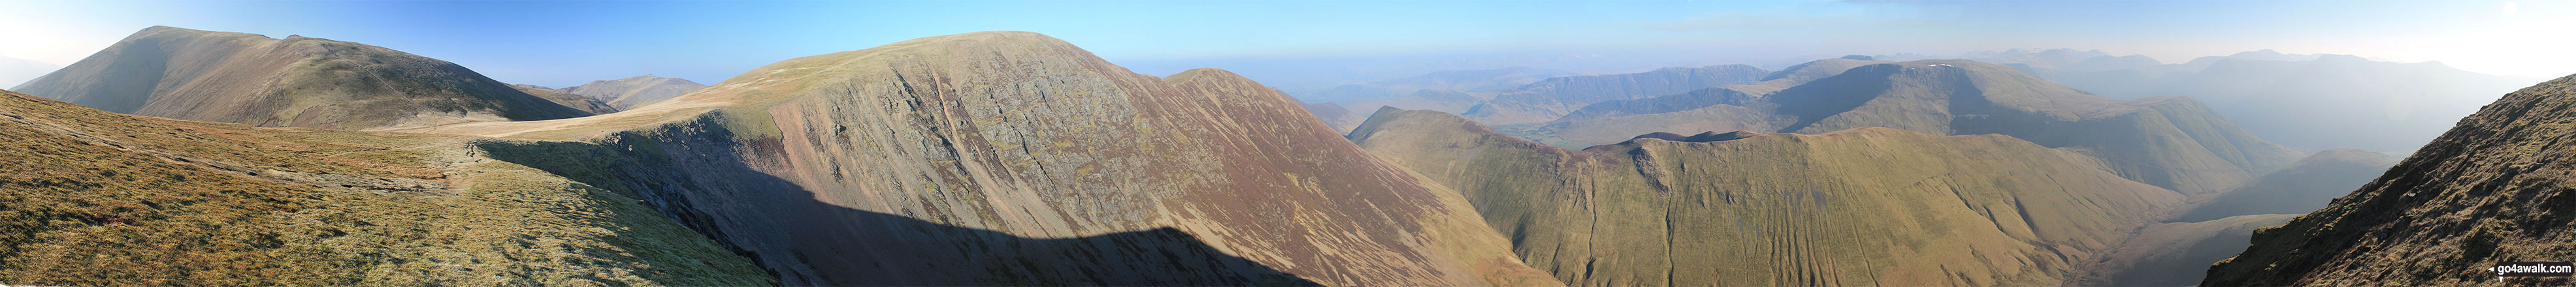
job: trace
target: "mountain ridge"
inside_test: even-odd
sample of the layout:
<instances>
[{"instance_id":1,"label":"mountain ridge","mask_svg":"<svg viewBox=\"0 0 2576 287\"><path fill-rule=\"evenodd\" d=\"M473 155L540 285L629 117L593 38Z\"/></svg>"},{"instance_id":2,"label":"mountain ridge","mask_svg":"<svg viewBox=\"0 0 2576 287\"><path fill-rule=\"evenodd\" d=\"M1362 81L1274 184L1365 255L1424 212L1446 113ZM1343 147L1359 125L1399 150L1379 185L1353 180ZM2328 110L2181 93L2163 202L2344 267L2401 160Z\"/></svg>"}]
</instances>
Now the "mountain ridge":
<instances>
[{"instance_id":1,"label":"mountain ridge","mask_svg":"<svg viewBox=\"0 0 2576 287\"><path fill-rule=\"evenodd\" d=\"M532 96L453 63L370 45L299 36L280 39L245 33L217 32L157 26L144 29L73 65L18 86L18 91L120 113L282 127L305 127L347 129L376 129L410 127L470 120L534 120L579 117L591 114Z\"/></svg>"}]
</instances>

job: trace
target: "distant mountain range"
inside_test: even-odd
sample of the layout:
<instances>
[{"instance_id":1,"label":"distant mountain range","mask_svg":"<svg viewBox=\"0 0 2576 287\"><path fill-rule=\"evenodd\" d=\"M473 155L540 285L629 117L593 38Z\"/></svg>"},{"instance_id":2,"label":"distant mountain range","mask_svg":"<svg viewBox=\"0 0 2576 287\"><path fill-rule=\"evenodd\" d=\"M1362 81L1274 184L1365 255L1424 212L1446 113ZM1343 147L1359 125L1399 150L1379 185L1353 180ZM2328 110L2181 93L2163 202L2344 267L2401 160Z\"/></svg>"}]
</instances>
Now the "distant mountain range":
<instances>
[{"instance_id":1,"label":"distant mountain range","mask_svg":"<svg viewBox=\"0 0 2576 287\"><path fill-rule=\"evenodd\" d=\"M2163 64L2140 55L2115 56L2095 50L2048 49L1969 53L1958 58L2006 65L2057 83L2111 98L2188 97L2202 101L2248 130L2286 146L2304 150L2354 148L2386 153L2408 153L2445 130L2455 121L2497 96L2536 81L2461 71L2436 62L2394 63L2347 55L2315 54L2286 54L2264 49L2223 56L2199 57L2183 63ZM1881 55L1882 59L1923 58L1927 55Z\"/></svg>"},{"instance_id":2,"label":"distant mountain range","mask_svg":"<svg viewBox=\"0 0 2576 287\"><path fill-rule=\"evenodd\" d=\"M2261 173L2293 162L2301 153L2269 143L2238 128L2199 103L2188 99L2158 98L2123 101L2104 98L2054 84L2000 65L1960 60L1931 60L1910 62L1869 64L1762 96L1732 101L1693 101L1673 99L1703 97L1692 93L1659 97L1647 101L1688 102L1693 104L1654 108L1650 111L1677 111L1594 117L1573 117L1542 123L1496 126L1502 132L1548 144L1568 148L1616 142L1642 133L1746 130L1770 133L1820 133L1860 127L1890 127L1938 135L2004 134L2054 148L2075 148L2109 160L2122 176L2189 194L2216 193ZM1810 67L1839 67L1859 60L1833 59L1845 63Z\"/></svg>"},{"instance_id":3,"label":"distant mountain range","mask_svg":"<svg viewBox=\"0 0 2576 287\"><path fill-rule=\"evenodd\" d=\"M62 67L51 64L29 60L4 57L0 57L0 87L14 87L26 82L57 70Z\"/></svg>"},{"instance_id":4,"label":"distant mountain range","mask_svg":"<svg viewBox=\"0 0 2576 287\"><path fill-rule=\"evenodd\" d=\"M1353 103L1357 101L1393 99L1423 90L1443 90L1476 93L1506 89L1554 77L1576 75L1566 71L1515 67L1498 69L1439 71L1412 77L1359 84L1340 85L1325 89L1306 91L1290 91L1289 94L1310 102Z\"/></svg>"},{"instance_id":5,"label":"distant mountain range","mask_svg":"<svg viewBox=\"0 0 2576 287\"><path fill-rule=\"evenodd\" d=\"M657 77L650 74L620 79L595 81L577 86L562 88L562 92L592 97L620 110L630 109L663 101L707 86L683 79Z\"/></svg>"},{"instance_id":6,"label":"distant mountain range","mask_svg":"<svg viewBox=\"0 0 2576 287\"><path fill-rule=\"evenodd\" d=\"M144 29L73 65L18 86L20 92L120 113L279 127L307 127L357 130L423 126L475 120L544 120L593 115L536 97L452 63L364 44L298 36L279 39L252 34L195 30L158 26Z\"/></svg>"},{"instance_id":7,"label":"distant mountain range","mask_svg":"<svg viewBox=\"0 0 2576 287\"><path fill-rule=\"evenodd\" d=\"M512 84L511 86L515 89L554 103L596 114L605 114L617 112L621 109L607 104L600 99L589 96L579 95L541 86L522 84Z\"/></svg>"}]
</instances>

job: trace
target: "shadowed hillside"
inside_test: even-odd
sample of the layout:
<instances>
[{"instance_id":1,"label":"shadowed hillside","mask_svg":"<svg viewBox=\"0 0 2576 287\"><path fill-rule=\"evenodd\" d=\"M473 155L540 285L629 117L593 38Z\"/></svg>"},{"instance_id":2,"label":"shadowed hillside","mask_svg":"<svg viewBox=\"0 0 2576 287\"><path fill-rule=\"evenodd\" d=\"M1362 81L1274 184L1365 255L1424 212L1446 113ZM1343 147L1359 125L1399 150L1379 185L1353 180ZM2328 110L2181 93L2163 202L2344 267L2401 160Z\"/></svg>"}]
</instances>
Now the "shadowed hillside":
<instances>
[{"instance_id":1,"label":"shadowed hillside","mask_svg":"<svg viewBox=\"0 0 2576 287\"><path fill-rule=\"evenodd\" d=\"M533 96L452 63L364 44L298 36L276 39L253 34L204 31L158 26L144 29L83 60L15 88L21 92L119 113L278 127L305 127L354 130L411 127L471 120L535 120L569 118L593 115Z\"/></svg>"},{"instance_id":2,"label":"shadowed hillside","mask_svg":"<svg viewBox=\"0 0 2576 287\"><path fill-rule=\"evenodd\" d=\"M516 164L484 158L465 143L482 139L437 135L270 128L122 115L0 90L0 139L0 193L0 237L0 283L68 286L184 286L517 285L740 286L777 284L753 264L643 205L631 194L604 190Z\"/></svg>"},{"instance_id":3,"label":"shadowed hillside","mask_svg":"<svg viewBox=\"0 0 2576 287\"><path fill-rule=\"evenodd\" d=\"M2050 83L1998 65L1956 60L1933 60L1863 66L1764 96L1745 104L1718 104L1675 112L1587 118L1502 128L1510 134L1562 147L1608 143L1649 132L1735 130L1811 134L1863 127L1890 127L1932 134L1957 135L2002 134L2052 148L2064 148L2102 158L2121 176L2190 194L2215 193L2296 160L2300 153L2253 137L2189 98L2157 98L2122 101L2110 100Z\"/></svg>"},{"instance_id":4,"label":"shadowed hillside","mask_svg":"<svg viewBox=\"0 0 2576 287\"><path fill-rule=\"evenodd\" d=\"M2529 285L2550 282L2525 279L2502 281L2483 269L2505 261L2563 261L2575 257L2576 229L2567 228L2576 216L2576 161L2576 151L2566 145L2576 142L2576 76L2567 76L2512 92L2461 121L2456 126L2357 191L2334 200L2330 205L2278 227L2259 230L2252 238L2253 245L2235 257L2212 268L2203 286L2321 285L2326 286L2384 285L2401 286Z\"/></svg>"},{"instance_id":5,"label":"shadowed hillside","mask_svg":"<svg viewBox=\"0 0 2576 287\"><path fill-rule=\"evenodd\" d=\"M2173 221L2186 222L2199 222L2241 215L2268 214L2304 214L2324 207L2333 199L2347 194L2386 172L2398 160L2377 153L2348 149L2337 149L2317 153L2279 170L2273 171L2214 197L2197 200L2177 214Z\"/></svg>"},{"instance_id":6,"label":"shadowed hillside","mask_svg":"<svg viewBox=\"0 0 2576 287\"><path fill-rule=\"evenodd\" d=\"M1060 40L1027 32L981 32L916 39L868 49L791 59L766 66L677 98L615 114L555 121L469 123L418 129L429 132L585 141L625 155L578 158L666 162L670 164L586 164L549 170L637 191L699 230L750 255L790 285L1079 285L1094 282L1236 282L1261 279L1266 272L1225 262L1156 264L1160 258L1209 258L1198 254L1226 254L1324 285L1556 285L1544 274L1523 265L1459 194L1369 154L1338 135L1283 94L1226 71L1202 68L1159 78L1126 71ZM1078 238L1173 229L1208 244L1215 253L1198 253L1181 244L1046 243L992 238ZM796 209L805 202L994 233L936 231L882 234L892 223L824 208ZM1132 281L1087 278L1172 266L1212 266L1200 271L1146 272ZM994 259L1029 259L1027 271L974 261ZM1181 253L1120 258L1117 252L1156 250ZM666 166L667 171L622 171L630 166ZM924 244L869 244L879 240L907 240ZM1097 265L1063 262L1131 262Z\"/></svg>"},{"instance_id":7,"label":"shadowed hillside","mask_svg":"<svg viewBox=\"0 0 2576 287\"><path fill-rule=\"evenodd\" d=\"M1489 223L1512 239L1514 249L1529 263L1573 285L1644 286L1887 285L1913 286L2060 285L2074 263L2089 261L2122 240L2132 228L2152 222L2152 214L2181 201L2181 194L2120 178L2095 159L1998 135L1940 136L1887 128L1863 128L1820 134L1710 133L1669 142L1673 134L1659 134L1578 151L1561 149L1502 135L1461 117L1436 112L1381 109L1349 137L1364 148L1463 192Z\"/></svg>"},{"instance_id":8,"label":"shadowed hillside","mask_svg":"<svg viewBox=\"0 0 2576 287\"><path fill-rule=\"evenodd\" d=\"M2262 214L2235 216L2199 222L2153 224L2139 229L2134 235L2070 275L2075 279L2069 286L2193 286L2201 282L2211 264L2227 259L2246 246L2255 230L2279 225L2298 216L2295 214Z\"/></svg>"}]
</instances>

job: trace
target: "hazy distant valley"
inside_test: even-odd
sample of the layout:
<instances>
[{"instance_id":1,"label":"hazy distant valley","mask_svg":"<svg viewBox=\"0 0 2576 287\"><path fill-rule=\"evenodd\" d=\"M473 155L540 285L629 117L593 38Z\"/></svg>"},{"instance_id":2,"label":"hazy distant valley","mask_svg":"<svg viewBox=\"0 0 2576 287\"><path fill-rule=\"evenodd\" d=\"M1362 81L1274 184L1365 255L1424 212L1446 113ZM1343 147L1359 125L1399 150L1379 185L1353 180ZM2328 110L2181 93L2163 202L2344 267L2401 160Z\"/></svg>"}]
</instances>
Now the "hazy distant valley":
<instances>
[{"instance_id":1,"label":"hazy distant valley","mask_svg":"<svg viewBox=\"0 0 2576 287\"><path fill-rule=\"evenodd\" d=\"M2509 284L2463 267L2497 262L2566 260L2575 172L2567 144L2576 140L2576 76L2547 80L2477 74L2436 63L2399 63L2346 55L2294 55L2262 50L2178 62L2073 49L1841 56L1789 63L1698 65L1601 74L1532 67L1444 70L1415 75L1332 75L1344 83L1283 88L1219 67L1143 75L1057 37L1013 30L940 35L779 60L712 83L648 74L561 87L507 83L457 63L358 42L152 26L63 68L0 57L0 97L0 226L0 284L89 285L1154 286L2148 286Z\"/></svg>"}]
</instances>

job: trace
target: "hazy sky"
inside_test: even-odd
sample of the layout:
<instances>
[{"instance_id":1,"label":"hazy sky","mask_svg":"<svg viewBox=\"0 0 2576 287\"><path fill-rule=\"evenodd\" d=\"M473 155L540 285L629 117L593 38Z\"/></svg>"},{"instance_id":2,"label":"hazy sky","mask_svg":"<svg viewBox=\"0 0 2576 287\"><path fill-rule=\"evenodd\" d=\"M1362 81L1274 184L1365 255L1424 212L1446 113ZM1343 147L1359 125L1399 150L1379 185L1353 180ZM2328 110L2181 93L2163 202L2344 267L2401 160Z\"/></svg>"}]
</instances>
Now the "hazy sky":
<instances>
[{"instance_id":1,"label":"hazy sky","mask_svg":"<svg viewBox=\"0 0 2576 287\"><path fill-rule=\"evenodd\" d=\"M456 62L503 81L559 87L641 74L681 77L710 84L754 67L789 58L865 48L912 38L986 30L1036 31L1069 41L1112 61L1155 75L1193 66L1244 69L1282 59L1438 58L1448 55L1591 55L1603 53L1649 54L1661 57L1721 59L1786 58L1807 55L1917 53L1940 54L2012 48L2074 48L2147 55L2168 63L2266 48L2288 53L2337 53L2411 62L2435 60L2467 70L2494 74L2554 77L2576 72L2576 8L2566 1L2287 1L2240 3L2236 1L1856 1L1719 2L1715 1L1289 1L959 2L660 1L458 2L434 1L0 1L0 42L0 55L68 65L139 29L154 25L283 36L300 35L366 43Z\"/></svg>"}]
</instances>

